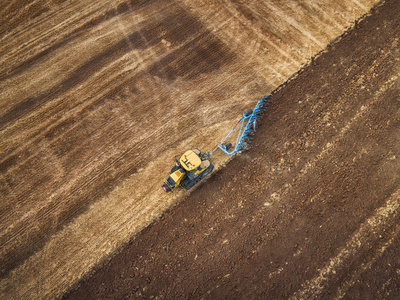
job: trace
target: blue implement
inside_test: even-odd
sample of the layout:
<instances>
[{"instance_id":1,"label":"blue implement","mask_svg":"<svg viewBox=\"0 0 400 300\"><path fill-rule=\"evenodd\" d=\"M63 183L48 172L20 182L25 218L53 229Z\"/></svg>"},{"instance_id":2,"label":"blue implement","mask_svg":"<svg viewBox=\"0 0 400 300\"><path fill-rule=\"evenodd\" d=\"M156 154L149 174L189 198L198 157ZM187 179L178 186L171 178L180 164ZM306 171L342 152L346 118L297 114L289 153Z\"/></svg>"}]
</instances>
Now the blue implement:
<instances>
[{"instance_id":1,"label":"blue implement","mask_svg":"<svg viewBox=\"0 0 400 300\"><path fill-rule=\"evenodd\" d=\"M230 156L236 153L240 153L245 150L247 150L251 142L252 138L251 136L255 133L257 126L257 122L262 116L263 111L265 111L265 106L269 104L268 100L272 96L265 96L260 100L258 101L254 109L249 109L244 112L242 116L236 124L228 134L222 141L221 143L218 143L218 147L225 153ZM234 131L240 123L240 128L237 134L236 142L233 150L229 151L232 146L232 143L224 144L227 139Z\"/></svg>"}]
</instances>

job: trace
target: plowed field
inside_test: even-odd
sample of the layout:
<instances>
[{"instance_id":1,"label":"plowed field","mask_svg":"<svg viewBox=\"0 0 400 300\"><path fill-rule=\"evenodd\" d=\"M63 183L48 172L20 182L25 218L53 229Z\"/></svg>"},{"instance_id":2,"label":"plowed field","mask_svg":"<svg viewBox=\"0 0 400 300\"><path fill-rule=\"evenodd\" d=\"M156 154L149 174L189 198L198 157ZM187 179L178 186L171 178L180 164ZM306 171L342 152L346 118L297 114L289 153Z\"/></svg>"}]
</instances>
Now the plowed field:
<instances>
[{"instance_id":1,"label":"plowed field","mask_svg":"<svg viewBox=\"0 0 400 300\"><path fill-rule=\"evenodd\" d=\"M4 298L54 298L73 288L79 287L66 296L72 298L265 298L322 298L326 297L395 298L399 296L400 113L399 91L400 81L400 3L395 0L382 2L341 38L326 46L369 10L377 1L165 1L120 2L94 1L15 1L1 5L0 97L0 219L0 294ZM257 98L274 90L271 105L255 137L251 150L229 162L219 153L214 158L219 170L190 193L163 194L160 186L173 162L172 157L193 146L210 151L226 133L245 109L254 105ZM283 87L275 89L306 64L304 69ZM91 277L87 273L102 262ZM325 49L323 53L310 62L310 58Z\"/></svg>"}]
</instances>

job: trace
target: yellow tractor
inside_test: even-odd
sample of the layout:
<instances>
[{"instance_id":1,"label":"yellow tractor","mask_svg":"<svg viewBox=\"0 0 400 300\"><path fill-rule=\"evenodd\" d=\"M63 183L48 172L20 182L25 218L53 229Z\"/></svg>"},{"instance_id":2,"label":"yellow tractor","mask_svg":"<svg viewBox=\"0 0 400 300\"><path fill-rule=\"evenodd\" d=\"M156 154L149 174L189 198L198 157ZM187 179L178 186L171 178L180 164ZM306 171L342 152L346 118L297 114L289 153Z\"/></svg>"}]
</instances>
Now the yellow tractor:
<instances>
[{"instance_id":1,"label":"yellow tractor","mask_svg":"<svg viewBox=\"0 0 400 300\"><path fill-rule=\"evenodd\" d=\"M213 170L214 166L210 161L210 157L209 153L202 153L199 149L195 149L186 151L181 157L179 161L175 158L176 164L171 170L170 176L166 180L162 187L165 192L170 192L179 186L180 186L188 190L209 174Z\"/></svg>"},{"instance_id":2,"label":"yellow tractor","mask_svg":"<svg viewBox=\"0 0 400 300\"><path fill-rule=\"evenodd\" d=\"M210 152L202 153L199 149L189 150L183 154L179 161L175 157L176 164L171 170L170 175L162 186L165 192L170 192L180 186L188 190L209 174L215 168L211 162L211 157L216 150L220 149L226 154L230 156L245 151L250 145L252 138L251 136L255 134L258 119L262 117L266 105L268 105L268 100L272 96L264 96L261 100L258 101L254 109L249 109L245 111L236 124L224 139ZM236 142L234 146L230 143L225 144L228 138L234 131L237 135Z\"/></svg>"}]
</instances>

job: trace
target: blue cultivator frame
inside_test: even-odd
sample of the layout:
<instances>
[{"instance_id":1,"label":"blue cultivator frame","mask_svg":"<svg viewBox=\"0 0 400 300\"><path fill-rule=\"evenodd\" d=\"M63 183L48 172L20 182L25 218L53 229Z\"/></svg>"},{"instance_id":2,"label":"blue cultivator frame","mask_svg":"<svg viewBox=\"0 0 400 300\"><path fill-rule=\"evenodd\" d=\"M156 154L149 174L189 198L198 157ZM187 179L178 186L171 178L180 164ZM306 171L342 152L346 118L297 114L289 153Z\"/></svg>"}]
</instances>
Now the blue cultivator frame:
<instances>
[{"instance_id":1,"label":"blue cultivator frame","mask_svg":"<svg viewBox=\"0 0 400 300\"><path fill-rule=\"evenodd\" d=\"M228 134L221 143L218 143L218 147L225 153L230 156L236 153L240 153L245 150L247 150L251 142L252 138L256 130L257 120L262 117L262 112L265 111L265 106L269 104L268 100L272 96L265 96L260 100L258 101L254 109L255 110L250 109L244 112L243 116L239 120L234 127ZM224 145L224 143L229 136L230 136L237 126L239 124L241 124L239 131L234 149L230 151L228 150L232 147L231 143Z\"/></svg>"}]
</instances>

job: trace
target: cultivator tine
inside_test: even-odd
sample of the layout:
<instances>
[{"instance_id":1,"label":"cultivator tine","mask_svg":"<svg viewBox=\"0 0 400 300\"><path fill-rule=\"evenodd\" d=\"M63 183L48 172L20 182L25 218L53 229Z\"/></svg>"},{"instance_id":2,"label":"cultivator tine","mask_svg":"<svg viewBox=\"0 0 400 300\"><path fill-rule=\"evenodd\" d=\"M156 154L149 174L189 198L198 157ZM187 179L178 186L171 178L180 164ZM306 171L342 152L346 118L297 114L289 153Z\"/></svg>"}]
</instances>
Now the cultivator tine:
<instances>
[{"instance_id":1,"label":"cultivator tine","mask_svg":"<svg viewBox=\"0 0 400 300\"><path fill-rule=\"evenodd\" d=\"M257 121L261 119L266 111L269 104L268 100L272 97L270 96L263 96L257 103L254 109L249 109L245 111L240 119L232 130L228 134L220 144L219 142L216 149L219 148L223 151L228 155L232 155L236 153L241 153L249 148L257 128ZM230 153L224 143L225 141L234 130L238 124L241 124L239 131L235 148Z\"/></svg>"}]
</instances>

